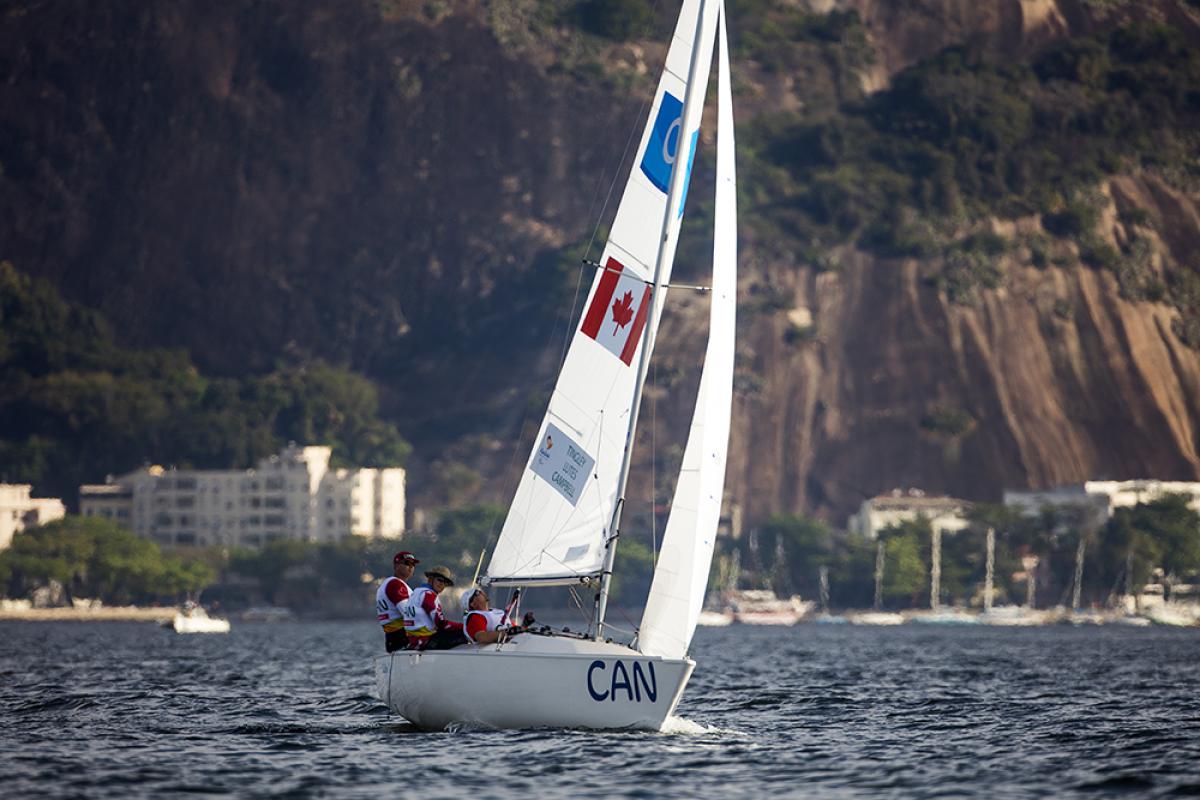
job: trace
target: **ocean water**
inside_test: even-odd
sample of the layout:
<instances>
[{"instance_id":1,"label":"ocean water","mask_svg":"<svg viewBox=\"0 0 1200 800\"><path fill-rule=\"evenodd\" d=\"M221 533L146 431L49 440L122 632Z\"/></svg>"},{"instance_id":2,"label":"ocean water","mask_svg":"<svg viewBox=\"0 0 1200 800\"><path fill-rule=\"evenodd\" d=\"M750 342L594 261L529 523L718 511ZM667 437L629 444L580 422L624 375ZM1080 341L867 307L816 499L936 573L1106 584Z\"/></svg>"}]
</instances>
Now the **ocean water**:
<instances>
[{"instance_id":1,"label":"ocean water","mask_svg":"<svg viewBox=\"0 0 1200 800\"><path fill-rule=\"evenodd\" d=\"M1200 630L1123 628L834 627L700 629L693 648L698 667L667 733L556 731L428 733L413 730L374 699L371 660L382 648L382 637L371 622L236 624L228 636L181 636L148 624L0 623L0 796L7 797L557 797L917 797L1200 796Z\"/></svg>"}]
</instances>

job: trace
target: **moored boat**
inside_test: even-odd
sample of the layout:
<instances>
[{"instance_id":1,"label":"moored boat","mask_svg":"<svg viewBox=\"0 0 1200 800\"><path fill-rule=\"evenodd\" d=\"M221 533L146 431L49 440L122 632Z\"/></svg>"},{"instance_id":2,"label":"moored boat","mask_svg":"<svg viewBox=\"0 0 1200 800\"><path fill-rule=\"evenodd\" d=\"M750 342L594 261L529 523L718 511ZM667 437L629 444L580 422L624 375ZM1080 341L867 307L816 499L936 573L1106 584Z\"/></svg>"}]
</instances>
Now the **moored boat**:
<instances>
[{"instance_id":1,"label":"moored boat","mask_svg":"<svg viewBox=\"0 0 1200 800\"><path fill-rule=\"evenodd\" d=\"M740 590L730 595L729 601L734 621L740 624L755 625L795 625L815 606L811 601L803 601L797 594L787 598L779 598L772 590Z\"/></svg>"},{"instance_id":2,"label":"moored boat","mask_svg":"<svg viewBox=\"0 0 1200 800\"><path fill-rule=\"evenodd\" d=\"M726 627L730 625L734 622L734 615L732 611L726 610L722 611L702 610L698 618L697 625L704 627Z\"/></svg>"},{"instance_id":3,"label":"moored boat","mask_svg":"<svg viewBox=\"0 0 1200 800\"><path fill-rule=\"evenodd\" d=\"M918 624L948 625L980 624L978 615L961 608L939 608L909 612L905 616L907 621Z\"/></svg>"},{"instance_id":4,"label":"moored boat","mask_svg":"<svg viewBox=\"0 0 1200 800\"><path fill-rule=\"evenodd\" d=\"M903 615L893 612L873 611L869 612L847 613L846 618L849 623L855 625L878 626L892 626L904 624L905 620Z\"/></svg>"},{"instance_id":5,"label":"moored boat","mask_svg":"<svg viewBox=\"0 0 1200 800\"><path fill-rule=\"evenodd\" d=\"M983 624L1002 627L1018 627L1037 626L1047 624L1048 618L1046 612L1031 609L1021 606L997 606L979 615L979 622Z\"/></svg>"}]
</instances>

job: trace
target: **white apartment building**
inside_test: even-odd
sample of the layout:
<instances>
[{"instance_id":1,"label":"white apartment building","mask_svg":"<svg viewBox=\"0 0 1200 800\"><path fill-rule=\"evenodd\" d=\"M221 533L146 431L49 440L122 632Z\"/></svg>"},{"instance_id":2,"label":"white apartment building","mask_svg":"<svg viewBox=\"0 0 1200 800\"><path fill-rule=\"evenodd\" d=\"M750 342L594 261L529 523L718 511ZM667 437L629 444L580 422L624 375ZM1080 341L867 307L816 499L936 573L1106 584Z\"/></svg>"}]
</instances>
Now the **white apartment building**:
<instances>
[{"instance_id":1,"label":"white apartment building","mask_svg":"<svg viewBox=\"0 0 1200 800\"><path fill-rule=\"evenodd\" d=\"M1189 498L1188 506L1194 510L1200 511L1200 482L1163 481L1150 479L1137 479L1121 481L1089 481L1042 490L1023 491L1005 490L1003 497L1004 504L1015 507L1029 515L1038 514L1044 507L1065 506L1077 506L1093 508L1105 518L1110 518L1116 508L1134 506L1140 503L1150 502L1168 494L1182 494Z\"/></svg>"},{"instance_id":2,"label":"white apartment building","mask_svg":"<svg viewBox=\"0 0 1200 800\"><path fill-rule=\"evenodd\" d=\"M32 485L26 484L0 484L0 550L8 548L15 534L24 530L65 516L65 506L59 498L31 498Z\"/></svg>"},{"instance_id":3,"label":"white apartment building","mask_svg":"<svg viewBox=\"0 0 1200 800\"><path fill-rule=\"evenodd\" d=\"M101 484L80 487L80 512L85 516L102 516L127 526L136 534L166 544L245 546L256 547L275 540L333 541L352 536L398 538L404 533L405 495L405 471L401 468L369 469L329 469L331 447L290 445L279 454L260 461L254 470L166 470L158 466L145 467Z\"/></svg>"},{"instance_id":4,"label":"white apartment building","mask_svg":"<svg viewBox=\"0 0 1200 800\"><path fill-rule=\"evenodd\" d=\"M863 502L858 512L850 517L847 524L848 529L872 540L876 538L879 531L889 526L924 517L928 519L932 528L944 534L956 532L964 529L969 525L965 515L971 504L967 501L946 496L928 496L920 489L894 489L889 493L870 498Z\"/></svg>"}]
</instances>

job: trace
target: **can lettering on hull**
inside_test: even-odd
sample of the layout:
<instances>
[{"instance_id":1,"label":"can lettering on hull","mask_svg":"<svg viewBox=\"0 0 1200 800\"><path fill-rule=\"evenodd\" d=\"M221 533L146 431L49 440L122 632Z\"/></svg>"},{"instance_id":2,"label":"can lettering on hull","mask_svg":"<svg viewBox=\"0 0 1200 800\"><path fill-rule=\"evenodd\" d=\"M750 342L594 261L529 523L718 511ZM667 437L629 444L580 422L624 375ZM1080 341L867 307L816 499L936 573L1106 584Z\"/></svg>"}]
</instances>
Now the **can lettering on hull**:
<instances>
[{"instance_id":1,"label":"can lettering on hull","mask_svg":"<svg viewBox=\"0 0 1200 800\"><path fill-rule=\"evenodd\" d=\"M653 663L633 661L629 669L622 660L618 659L614 662L610 673L604 660L594 660L587 670L587 690L594 701L601 702L608 700L615 702L618 698L633 702L642 702L643 693L649 702L657 702L657 679ZM605 672L609 672L606 680Z\"/></svg>"}]
</instances>

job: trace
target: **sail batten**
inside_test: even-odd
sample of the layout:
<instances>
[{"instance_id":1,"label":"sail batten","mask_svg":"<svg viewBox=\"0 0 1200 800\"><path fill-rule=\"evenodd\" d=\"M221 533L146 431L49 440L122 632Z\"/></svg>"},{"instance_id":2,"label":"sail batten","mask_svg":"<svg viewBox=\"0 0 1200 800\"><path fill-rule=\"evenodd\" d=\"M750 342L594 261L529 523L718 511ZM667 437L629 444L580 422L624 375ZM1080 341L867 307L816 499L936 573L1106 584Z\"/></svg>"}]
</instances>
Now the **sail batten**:
<instances>
[{"instance_id":1,"label":"sail batten","mask_svg":"<svg viewBox=\"0 0 1200 800\"><path fill-rule=\"evenodd\" d=\"M718 21L718 121L717 168L709 339L693 418L670 514L638 636L638 649L645 654L678 659L686 654L702 607L722 504L732 405L732 387L736 317L736 185L732 106L724 6Z\"/></svg>"},{"instance_id":2,"label":"sail batten","mask_svg":"<svg viewBox=\"0 0 1200 800\"><path fill-rule=\"evenodd\" d=\"M652 347L671 270L683 196L667 225L665 248L663 227L675 163L682 156L684 196L695 150L714 37L695 35L704 9L704 31L715 32L716 6L697 0L684 0L665 66L615 218L610 238L601 256L579 326L574 333L555 388L486 572L491 579L537 578L566 572L584 576L602 571L612 515L617 502L623 457L628 439L640 359ZM685 113L686 79L693 56L693 43L698 45L703 68L693 75L701 100ZM664 262L658 277L650 274L661 256Z\"/></svg>"}]
</instances>

